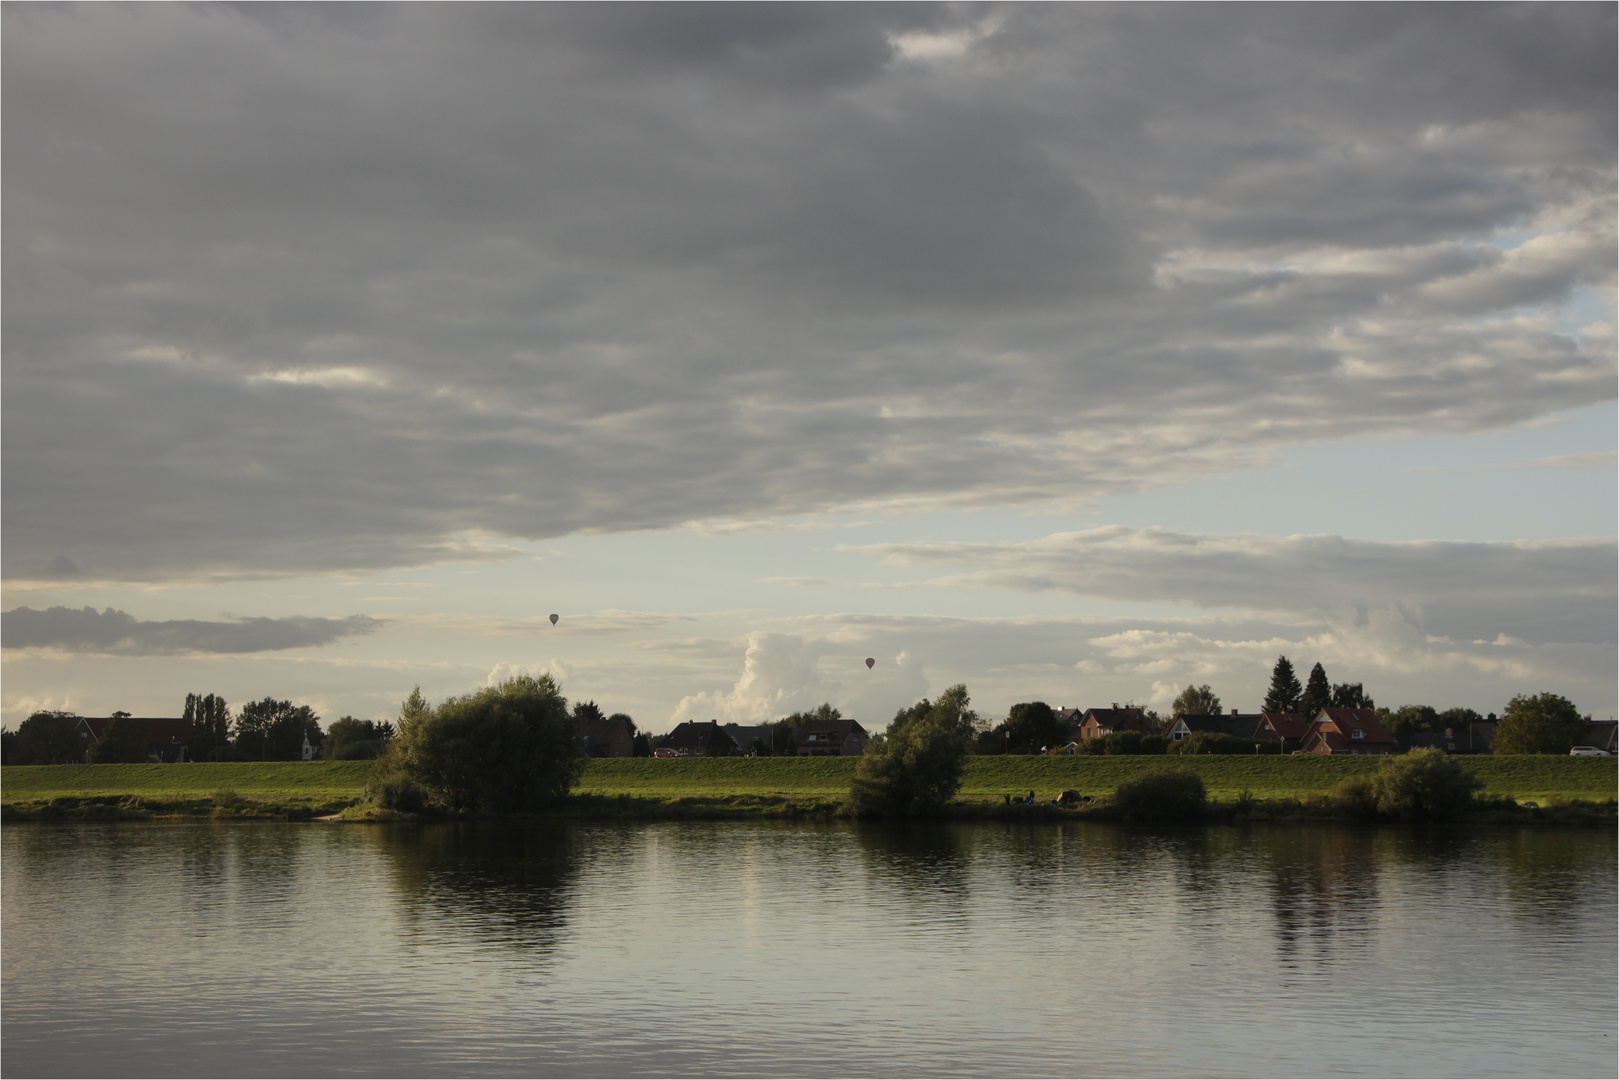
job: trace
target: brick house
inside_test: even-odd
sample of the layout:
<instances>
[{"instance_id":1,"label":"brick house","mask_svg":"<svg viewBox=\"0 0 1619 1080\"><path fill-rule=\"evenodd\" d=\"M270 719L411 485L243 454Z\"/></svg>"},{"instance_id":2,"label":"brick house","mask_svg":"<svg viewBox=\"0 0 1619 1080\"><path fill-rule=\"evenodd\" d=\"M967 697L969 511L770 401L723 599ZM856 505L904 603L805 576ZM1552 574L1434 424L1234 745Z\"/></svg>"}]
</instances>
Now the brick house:
<instances>
[{"instance_id":1,"label":"brick house","mask_svg":"<svg viewBox=\"0 0 1619 1080\"><path fill-rule=\"evenodd\" d=\"M1127 730L1137 731L1144 735L1154 734L1153 726L1145 714L1145 709L1131 706L1121 708L1117 703L1113 703L1111 708L1104 709L1092 708L1086 710L1079 725L1077 737L1083 739L1095 738Z\"/></svg>"},{"instance_id":2,"label":"brick house","mask_svg":"<svg viewBox=\"0 0 1619 1080\"><path fill-rule=\"evenodd\" d=\"M1281 741L1284 754L1301 749L1310 727L1310 720L1302 714L1283 712L1265 712L1261 713L1253 735L1256 740L1270 742Z\"/></svg>"},{"instance_id":3,"label":"brick house","mask_svg":"<svg viewBox=\"0 0 1619 1080\"><path fill-rule=\"evenodd\" d=\"M1350 755L1387 754L1396 749L1396 742L1390 733L1385 729L1372 709L1329 708L1322 708L1310 725L1303 742L1302 752L1309 753Z\"/></svg>"}]
</instances>

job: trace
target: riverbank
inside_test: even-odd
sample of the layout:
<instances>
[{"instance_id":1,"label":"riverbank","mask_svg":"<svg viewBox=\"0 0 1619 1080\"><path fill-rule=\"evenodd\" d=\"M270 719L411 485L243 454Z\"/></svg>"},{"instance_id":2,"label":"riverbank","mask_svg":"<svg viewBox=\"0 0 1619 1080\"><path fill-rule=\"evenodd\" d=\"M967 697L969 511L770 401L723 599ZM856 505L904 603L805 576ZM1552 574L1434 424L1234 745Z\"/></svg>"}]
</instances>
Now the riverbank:
<instances>
[{"instance_id":1,"label":"riverbank","mask_svg":"<svg viewBox=\"0 0 1619 1080\"><path fill-rule=\"evenodd\" d=\"M96 822L322 822L336 825L447 821L443 816L389 811L350 799L254 799L224 792L216 797L169 799L132 796L59 797L47 800L16 800L0 803L0 819L7 823ZM673 797L574 794L551 812L531 817L564 822L765 820L830 821L852 817L842 797L827 798L743 795ZM1452 824L1570 827L1613 827L1619 824L1619 808L1613 800L1602 801L1553 799L1543 803L1491 797ZM1301 823L1355 823L1357 818L1322 795L1303 799L1259 799L1211 800L1201 815L1156 824L1189 825L1225 825ZM935 820L1040 823L1085 821L1117 822L1125 819L1109 796L1100 796L1072 808L1041 801L1031 805L994 800L957 798L933 815Z\"/></svg>"},{"instance_id":2,"label":"riverbank","mask_svg":"<svg viewBox=\"0 0 1619 1080\"><path fill-rule=\"evenodd\" d=\"M1143 771L1168 764L1196 771L1214 799L1234 799L1245 791L1260 799L1303 798L1327 793L1344 778L1377 770L1383 758L1340 756L1155 755L1149 756L982 756L969 759L959 796L966 800L989 800L1033 790L1044 799L1068 788L1090 795L1108 794ZM10 766L0 769L0 802L114 795L164 799L205 798L224 790L259 799L361 798L372 763L360 762L267 762L54 766ZM595 759L588 762L576 790L581 794L664 798L738 796L840 798L848 792L858 758ZM1483 754L1459 759L1484 782L1483 794L1541 801L1552 799L1606 800L1619 792L1619 759L1529 755L1496 757Z\"/></svg>"},{"instance_id":3,"label":"riverbank","mask_svg":"<svg viewBox=\"0 0 1619 1080\"><path fill-rule=\"evenodd\" d=\"M360 804L370 772L370 762L273 762L7 767L0 771L0 813L6 821L85 820L303 820L340 815L343 820L396 819ZM1109 798L1118 785L1154 767L1170 764L1192 770L1205 780L1213 820L1327 819L1338 815L1323 800L1337 782L1378 768L1378 757L1208 755L1204 756L978 757L970 759L959 795L945 813L952 818L1064 819L1112 817ZM594 759L559 814L571 818L830 818L839 815L857 764L855 758ZM1614 821L1619 759L1536 756L1464 758L1485 785L1476 816L1529 821ZM1091 798L1077 809L1060 809L1049 802L1065 789ZM1006 798L1033 790L1038 801L1034 807L1008 805Z\"/></svg>"}]
</instances>

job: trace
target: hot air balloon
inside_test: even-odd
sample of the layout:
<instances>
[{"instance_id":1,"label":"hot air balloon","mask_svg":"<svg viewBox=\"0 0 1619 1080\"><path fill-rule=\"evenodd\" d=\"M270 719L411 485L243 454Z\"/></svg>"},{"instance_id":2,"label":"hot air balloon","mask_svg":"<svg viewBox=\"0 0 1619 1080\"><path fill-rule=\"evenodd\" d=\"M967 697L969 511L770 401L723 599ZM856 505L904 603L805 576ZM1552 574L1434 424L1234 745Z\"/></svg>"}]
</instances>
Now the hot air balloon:
<instances>
[{"instance_id":1,"label":"hot air balloon","mask_svg":"<svg viewBox=\"0 0 1619 1080\"><path fill-rule=\"evenodd\" d=\"M875 658L868 657L865 661L867 668L870 669L874 667L875 662Z\"/></svg>"},{"instance_id":2,"label":"hot air balloon","mask_svg":"<svg viewBox=\"0 0 1619 1080\"><path fill-rule=\"evenodd\" d=\"M550 621L552 625L556 625L559 619L559 615L555 613L551 613L549 617Z\"/></svg>"}]
</instances>

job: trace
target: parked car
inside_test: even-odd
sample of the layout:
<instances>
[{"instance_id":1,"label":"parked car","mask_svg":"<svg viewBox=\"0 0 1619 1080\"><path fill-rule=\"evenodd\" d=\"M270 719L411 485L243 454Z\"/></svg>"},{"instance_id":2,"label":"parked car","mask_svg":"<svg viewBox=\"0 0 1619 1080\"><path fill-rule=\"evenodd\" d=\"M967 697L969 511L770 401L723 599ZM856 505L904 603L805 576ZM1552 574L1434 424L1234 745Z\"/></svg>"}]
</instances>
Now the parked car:
<instances>
[{"instance_id":1,"label":"parked car","mask_svg":"<svg viewBox=\"0 0 1619 1080\"><path fill-rule=\"evenodd\" d=\"M1574 746L1570 752L1570 756L1610 756L1609 751L1597 747L1589 746Z\"/></svg>"},{"instance_id":2,"label":"parked car","mask_svg":"<svg viewBox=\"0 0 1619 1080\"><path fill-rule=\"evenodd\" d=\"M657 758L676 758L682 756L676 749L659 747L654 751L653 756Z\"/></svg>"}]
</instances>

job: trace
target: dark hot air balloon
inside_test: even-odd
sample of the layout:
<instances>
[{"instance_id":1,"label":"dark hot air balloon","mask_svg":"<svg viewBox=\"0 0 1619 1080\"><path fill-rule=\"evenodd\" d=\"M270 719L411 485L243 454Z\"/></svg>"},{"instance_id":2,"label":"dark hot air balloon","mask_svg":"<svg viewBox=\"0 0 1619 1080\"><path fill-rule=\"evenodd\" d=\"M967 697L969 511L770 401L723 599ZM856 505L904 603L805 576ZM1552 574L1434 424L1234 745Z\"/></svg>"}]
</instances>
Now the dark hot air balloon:
<instances>
[{"instance_id":1,"label":"dark hot air balloon","mask_svg":"<svg viewBox=\"0 0 1619 1080\"><path fill-rule=\"evenodd\" d=\"M870 669L874 667L875 662L875 658L868 657L865 661L867 668Z\"/></svg>"},{"instance_id":2,"label":"dark hot air balloon","mask_svg":"<svg viewBox=\"0 0 1619 1080\"><path fill-rule=\"evenodd\" d=\"M551 613L549 617L550 621L553 625L557 624L559 619L559 615L555 613Z\"/></svg>"}]
</instances>

